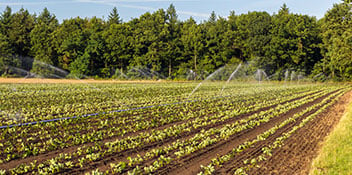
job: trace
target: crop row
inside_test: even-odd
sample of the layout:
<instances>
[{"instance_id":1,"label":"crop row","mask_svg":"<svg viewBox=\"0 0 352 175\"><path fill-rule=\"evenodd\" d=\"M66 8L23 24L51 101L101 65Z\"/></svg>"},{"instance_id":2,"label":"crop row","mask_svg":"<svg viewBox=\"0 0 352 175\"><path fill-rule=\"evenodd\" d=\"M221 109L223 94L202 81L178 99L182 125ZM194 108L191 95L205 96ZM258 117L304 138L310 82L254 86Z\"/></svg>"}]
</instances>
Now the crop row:
<instances>
[{"instance_id":1,"label":"crop row","mask_svg":"<svg viewBox=\"0 0 352 175\"><path fill-rule=\"evenodd\" d=\"M270 119L285 113L292 109L296 108L304 104L313 100L315 98L307 100L308 99L302 99L302 102L290 103L286 106L283 105L277 112L267 112L266 114L262 113L258 115L261 117L257 118L256 116L250 117L246 120L244 120L242 124L236 126L236 123L228 125L220 129L211 129L194 137L183 142L177 143L178 151L173 152L174 155L171 154L169 157L157 155L159 158L153 162L153 164L149 166L143 168L145 174L151 173L166 165L172 161L191 154L195 152L203 149L209 146L217 143L223 140L227 140L233 135L245 130L254 128L261 125L263 123L270 121ZM151 155L156 155L152 153L155 152L168 154L174 147L167 147L162 150L157 150L159 151L152 150L151 154L146 153L147 158L149 159ZM140 173L141 169L140 167L136 167L131 171L135 173ZM140 155L136 157L141 161L143 160ZM125 162L118 163L123 165L128 163ZM130 166L131 161L127 164ZM166 159L169 162L165 162Z\"/></svg>"},{"instance_id":2,"label":"crop row","mask_svg":"<svg viewBox=\"0 0 352 175\"><path fill-rule=\"evenodd\" d=\"M36 120L40 117L44 120L57 115L61 116L73 110L78 110L72 114L77 115L86 114L86 112L95 112L97 109L116 108L134 106L146 105L154 103L172 101L175 99L180 99L192 90L192 86L189 85L184 88L177 88L172 86L162 85L151 85L144 88L142 85L101 85L97 84L91 85L62 85L48 86L51 88L58 88L58 90L53 89L48 91L43 90L39 91L31 90L29 88L35 89L39 87L31 86L27 87L29 91L23 90L6 92L5 95L0 96L2 115L8 114L8 120L17 116L10 116L12 115L21 114L19 121L34 121L30 119L34 119ZM2 117L1 121L7 124L11 124L11 122ZM9 87L14 86L20 88L15 85L8 85ZM159 98L155 98L155 94L157 94Z\"/></svg>"},{"instance_id":3,"label":"crop row","mask_svg":"<svg viewBox=\"0 0 352 175\"><path fill-rule=\"evenodd\" d=\"M136 108L138 107L165 104L169 104L186 101L211 98L219 96L235 96L251 91L259 93L271 89L267 87L258 88L252 87L248 88L247 85L237 85L231 88L227 89L220 95L219 91L216 87L208 86L200 88L197 92L188 99L189 94L193 86L188 85L183 88L163 85L144 86L140 85L118 86L106 85L106 87L101 85L93 85L99 87L86 87L82 85L73 85L69 86L57 85L63 89L68 87L68 91L44 91L23 93L17 92L0 96L0 117L0 125L6 125L43 120L76 116L80 116L92 113L98 113L124 109ZM289 89L301 88L305 88L302 86L294 86ZM284 87L277 87L275 88L288 89ZM69 89L80 89L73 91Z\"/></svg>"},{"instance_id":4,"label":"crop row","mask_svg":"<svg viewBox=\"0 0 352 175\"><path fill-rule=\"evenodd\" d=\"M85 164L99 160L110 155L115 155L127 150L137 149L142 147L151 143L165 141L165 139L174 137L180 135L185 132L189 132L208 125L222 121L241 114L241 110L233 110L211 116L207 116L202 113L200 115L202 116L193 121L172 126L162 130L153 130L147 133L142 133L136 136L122 138L112 142L101 143L97 143L93 146L84 146L71 153L61 155L53 158L45 162L31 165L21 165L10 171L19 173L26 170L29 171L44 171L53 172L53 170L48 167L56 167L55 171L61 171L77 167L83 167ZM189 139L176 141L172 143L173 146L159 148L164 149L165 155L170 155L161 157L160 155L149 153L146 160L137 155L135 158L131 158L132 163L124 163L128 165L131 164L130 168L126 167L132 171L139 171L138 166L139 163L158 157L157 161L163 165L167 165L170 160L178 159L210 145L229 138L231 136L241 131L253 128L263 123L270 121L270 119L283 114L288 111L313 101L335 90L337 88L331 88L314 94L291 102L288 102L262 112L251 115L247 118L228 124L218 128L211 128L207 130L203 130ZM149 172L153 172L162 167L158 164L156 169L154 166L149 166L143 170ZM170 151L174 153L171 156L169 153ZM133 165L136 167L132 169ZM71 162L66 165L67 162ZM53 166L54 164L58 166Z\"/></svg>"},{"instance_id":5,"label":"crop row","mask_svg":"<svg viewBox=\"0 0 352 175\"><path fill-rule=\"evenodd\" d=\"M188 104L159 107L146 110L132 111L119 114L109 114L101 116L88 118L85 120L70 120L49 124L4 129L1 137L1 141L7 140L9 146L15 142L12 142L21 138L27 138L27 140L33 140L38 134L51 139L54 134L66 135L64 132L70 132L66 134L71 135L78 134L75 131L79 130L81 135L83 130L89 131L96 130L105 130L104 128L114 128L121 130L125 133L129 130L134 133L137 129L135 128L146 129L142 127L153 127L153 121L158 121L160 125L182 120L184 117L191 118L195 115L189 115L189 112L195 111L195 113L206 113L210 114L220 110L231 110L252 104L259 98L261 98L268 104L273 101L266 101L267 100L278 97L278 95L274 96L267 92L265 97L261 94L245 99L247 97L238 98L237 97L235 102L234 99L230 98L223 99L223 101L217 101L216 105L210 108L206 107L209 102L214 102L214 100L210 100L206 101ZM292 96L295 93L299 93L299 91L294 91L286 94L276 91L280 95ZM126 126L130 127L134 122L137 126L132 129L124 128L120 126ZM153 117L151 123L147 119L149 115ZM23 140L19 140L20 143L26 142ZM187 112L188 115L182 115ZM45 140L43 137L39 140ZM306 93L300 94L305 96ZM280 100L273 100L277 102ZM161 116L157 118L154 116ZM115 129L114 133L117 133Z\"/></svg>"},{"instance_id":6,"label":"crop row","mask_svg":"<svg viewBox=\"0 0 352 175\"><path fill-rule=\"evenodd\" d=\"M148 129L147 127L160 126L170 123L187 120L188 124L183 123L173 126L191 126L190 123L201 123L211 119L214 124L234 117L227 115L228 111L232 111L235 116L251 112L264 107L275 105L284 101L307 95L313 92L307 92L295 94L291 93L286 94L280 98L268 94L262 98L263 101L255 104L256 98L235 104L230 101L220 101L219 108L214 105L206 102L202 103L188 104L192 106L182 108L161 107L160 111L156 109L149 114L155 117L151 120L144 120L148 117L144 114L138 118L142 119L139 121L134 120L133 123L126 123L123 116L117 116L118 120L108 115L100 116L100 118L91 118L99 121L85 120L73 125L70 119L64 123L57 123L27 127L9 128L4 131L1 136L0 147L2 151L1 157L2 162L9 161L21 157L22 158L72 146L90 142L94 142L108 138L126 135L133 132ZM207 113L209 117L202 117ZM167 111L174 113L171 115ZM141 133L142 136L147 133ZM161 117L155 118L156 115ZM204 109L200 109L201 105ZM276 98L270 100L272 97Z\"/></svg>"},{"instance_id":7,"label":"crop row","mask_svg":"<svg viewBox=\"0 0 352 175\"><path fill-rule=\"evenodd\" d=\"M301 111L295 114L281 123L264 132L260 134L253 140L247 141L233 149L231 152L225 155L212 159L211 163L205 166L202 166L202 170L200 174L214 174L217 169L221 168L224 164L233 160L236 156L259 142L263 142L264 141L271 136L280 129L291 123L297 122L297 119L301 117L306 116L306 117L301 119L299 124L294 126L287 132L282 133L279 137L276 137L274 142L267 146L261 148L262 153L259 155L243 161L244 166L235 168L232 172L235 174L245 174L251 168L258 166L258 163L266 160L268 156L272 156L272 150L281 147L286 139L287 139L296 131L300 128L304 127L308 122L312 120L321 113L328 107L335 103L338 98L343 95L346 90L342 90L344 91L339 91L325 98L320 102L308 107Z\"/></svg>"}]
</instances>

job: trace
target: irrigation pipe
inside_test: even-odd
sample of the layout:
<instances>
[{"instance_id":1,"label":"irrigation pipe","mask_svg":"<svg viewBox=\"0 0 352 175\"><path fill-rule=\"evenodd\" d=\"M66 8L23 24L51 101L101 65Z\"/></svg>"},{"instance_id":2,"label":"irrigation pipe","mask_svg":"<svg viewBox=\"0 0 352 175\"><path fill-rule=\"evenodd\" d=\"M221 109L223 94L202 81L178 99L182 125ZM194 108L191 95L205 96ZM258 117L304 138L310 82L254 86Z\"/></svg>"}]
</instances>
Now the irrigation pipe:
<instances>
[{"instance_id":1,"label":"irrigation pipe","mask_svg":"<svg viewBox=\"0 0 352 175\"><path fill-rule=\"evenodd\" d=\"M89 114L87 114L79 116L67 117L51 119L46 120L36 121L24 123L8 125L0 126L0 129L10 128L20 126L25 126L38 124L52 122L58 121L71 119L82 118L93 116L103 115L106 114L123 112L136 110L145 109L156 107L166 106L194 102L205 100L206 99L202 99L198 100L191 100L180 102L171 103L167 104L163 104L146 106L139 107L126 109L122 109L105 112L101 112ZM223 96L213 97L209 99L214 99L221 98L232 97L229 95L227 96Z\"/></svg>"}]
</instances>

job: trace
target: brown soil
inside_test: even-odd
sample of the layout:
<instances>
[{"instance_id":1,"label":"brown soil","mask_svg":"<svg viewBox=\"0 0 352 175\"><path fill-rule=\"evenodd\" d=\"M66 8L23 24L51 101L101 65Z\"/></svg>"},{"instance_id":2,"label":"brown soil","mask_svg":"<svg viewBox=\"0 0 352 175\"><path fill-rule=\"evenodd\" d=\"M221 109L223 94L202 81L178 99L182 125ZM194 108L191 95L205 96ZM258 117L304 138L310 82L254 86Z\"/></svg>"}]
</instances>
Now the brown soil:
<instances>
[{"instance_id":1,"label":"brown soil","mask_svg":"<svg viewBox=\"0 0 352 175\"><path fill-rule=\"evenodd\" d=\"M280 148L273 151L273 156L268 159L260 164L260 168L253 169L249 174L278 174L282 175L285 174L289 175L296 174L308 174L309 172L312 160L317 156L319 149L320 149L325 138L333 129L337 125L345 111L348 105L352 99L352 92L348 92L343 96L340 99L335 105L326 110L326 112L321 115L319 115L316 119L300 129L287 140L285 142L284 146Z\"/></svg>"},{"instance_id":2,"label":"brown soil","mask_svg":"<svg viewBox=\"0 0 352 175\"><path fill-rule=\"evenodd\" d=\"M188 156L177 162L175 162L159 171L158 174L197 174L200 170L201 165L206 165L210 163L212 159L219 156L224 155L228 153L234 148L246 141L254 139L259 134L265 131L282 122L296 113L306 108L307 107L319 102L328 96L331 93L319 98L312 102L306 104L297 108L291 110L284 114L272 119L268 122L262 124L258 127L241 132L233 136L227 140L221 141L221 142L203 149Z\"/></svg>"},{"instance_id":3,"label":"brown soil","mask_svg":"<svg viewBox=\"0 0 352 175\"><path fill-rule=\"evenodd\" d=\"M94 162L84 168L74 170L67 172L70 174L78 174L90 172L98 168L100 170L105 171L110 167L110 163L115 163L121 161L126 161L128 157L136 157L138 154L142 156L148 151L155 148L159 148L172 143L177 140L186 140L192 137L197 133L204 129L205 130L212 128L219 128L227 124L233 123L257 113L268 110L278 105L274 105L267 107L238 116L235 118L231 118L224 121L212 124L192 130L191 132L186 132L181 134L176 137L166 139L161 142L147 144L143 147L132 150L128 150L109 156L104 157L104 159ZM157 159L157 156L155 159L149 160L139 165L150 165L153 161ZM294 99L281 103L280 104L288 103L302 98L305 96L301 96L303 97L298 97ZM226 141L219 143L223 145ZM167 155L172 155L173 152L171 152ZM245 138L249 136L242 137ZM316 93L312 93L311 95ZM160 174L161 172L157 173ZM172 166L174 165L169 165Z\"/></svg>"},{"instance_id":4,"label":"brown soil","mask_svg":"<svg viewBox=\"0 0 352 175\"><path fill-rule=\"evenodd\" d=\"M349 102L352 92L342 96L337 104L330 108L327 113L321 115L312 122L308 124L287 140L285 146L273 151L273 156L261 164L263 168L253 170L249 174L293 174L297 172L305 174L309 169L310 161L316 154L318 148L317 146L331 130L332 127L336 125L345 109L346 104ZM267 123L264 123L259 127L239 133L227 140L217 143L191 155L181 159L160 170L157 174L195 174L200 171L200 165L206 165L215 157L226 154L238 145L250 139L254 138L259 134L267 130L298 112L309 106L319 102L327 96L325 96L298 108L291 110L285 114L273 119ZM130 150L110 156L106 156L103 160L96 161L82 169L73 169L62 173L69 174L78 174L98 168L106 169L110 162L115 162L137 153L140 154L148 150L171 143L177 139L185 139L197 133L202 129L208 129L211 127L219 127L236 121L242 118L249 116L249 114L244 114L238 118L210 125L179 136L174 138L170 138L161 143L154 143L142 148L134 150ZM41 162L56 156L60 153L68 153L75 150L80 146L74 146L66 149L51 152L41 155L13 161L0 165L0 169L2 168L9 169L23 163L27 163L34 160ZM259 153L257 149L250 149L250 155L255 155ZM157 128L162 129L171 125L171 123ZM269 108L261 109L250 114L259 112L263 110L268 110ZM110 138L100 142L110 141L114 139ZM282 129L281 133L292 127L290 124L290 128ZM219 173L227 173L230 171L221 171ZM228 166L227 169L230 170L234 167ZM95 143L88 143L87 146ZM302 145L297 143L303 142Z\"/></svg>"},{"instance_id":5,"label":"brown soil","mask_svg":"<svg viewBox=\"0 0 352 175\"><path fill-rule=\"evenodd\" d=\"M261 141L253 145L249 148L240 153L238 153L232 161L227 162L225 165L216 171L220 174L234 174L234 173L237 168L245 166L244 162L245 160L249 160L254 157L257 157L262 154L261 148L268 146L276 140L276 138L280 137L283 133L287 132L297 125L304 119L318 110L318 108L316 108L300 117L294 122L292 122L282 128L278 129L275 133L263 141Z\"/></svg>"},{"instance_id":6,"label":"brown soil","mask_svg":"<svg viewBox=\"0 0 352 175\"><path fill-rule=\"evenodd\" d=\"M253 114L262 112L278 106L279 105L273 105L271 106L265 107L255 111L250 112L246 114L243 114L235 118L231 118L220 122L201 127L192 131L188 133L184 133L175 138L166 139L161 143L154 143L153 145L149 145L140 149L128 151L128 153L119 154L119 156L114 155L105 158L102 161L93 163L91 167L87 168L89 169L84 172L89 172L98 168L98 169L103 171L107 170L111 163L115 163L121 161L126 161L127 156L134 157L138 154L142 156L151 149L162 147L171 143L178 139L180 141L189 139L202 130L207 130L211 128L220 128L227 124L230 124L253 115ZM247 130L240 133L235 137L240 137L248 141L248 135L245 134L251 130ZM225 145L229 147L228 141L224 141L214 146L216 147L220 147ZM155 159L150 160L138 165L143 166L152 164ZM280 103L281 104L292 102L300 99L306 96L303 96ZM166 169L157 173L160 174L165 171L169 171L170 168L167 167ZM289 112L293 114L297 112L295 108ZM282 118L277 119L273 119L275 123L282 120ZM272 124L267 124L269 125L263 128L272 127ZM169 167L175 168L176 167L173 163ZM173 152L171 152L167 155L173 155ZM316 94L318 92L315 92L308 95ZM206 153L208 149L204 149ZM325 96L318 99L323 99ZM212 149L213 146L208 148ZM250 134L253 135L252 131ZM185 160L181 160L181 162L183 161ZM188 157L185 158L188 159ZM314 103L316 102L311 102ZM198 167L199 168L200 164ZM69 172L72 173L74 172ZM180 173L175 173L178 174Z\"/></svg>"},{"instance_id":7,"label":"brown soil","mask_svg":"<svg viewBox=\"0 0 352 175\"><path fill-rule=\"evenodd\" d=\"M232 123L242 119L259 112L264 111L277 106L275 105L267 107L238 116L235 119L231 118L221 122L201 127L188 133L184 133L176 137L172 138L165 139L162 143L154 143L148 144L141 148L133 150L128 150L124 152L118 153L118 160L116 155L110 156L100 162L96 162L93 167L99 167L105 169L107 163L124 160L125 158L129 156L133 157L136 153L141 154L151 149L165 145L171 143L176 140L179 139L183 140L191 137L203 129L207 130L214 127L221 127L226 124ZM35 159L39 163L57 156L58 154L63 153L71 153L77 150L78 147L87 146L91 146L95 143L86 143L79 145L70 147L41 154L37 156L33 156L26 158L13 160L2 164L0 164L0 169L9 169L14 168L20 164L26 164L34 161ZM151 128L127 134L123 136L118 136L110 137L98 142L104 143L113 141L117 139L125 138L125 137L138 135L142 132L149 132L152 130L161 130L171 126L181 124L193 119L184 120L171 123L160 126L155 128ZM301 96L284 102L280 104L282 104L294 101L303 98L303 96ZM307 95L313 95L319 92L314 92Z\"/></svg>"}]
</instances>

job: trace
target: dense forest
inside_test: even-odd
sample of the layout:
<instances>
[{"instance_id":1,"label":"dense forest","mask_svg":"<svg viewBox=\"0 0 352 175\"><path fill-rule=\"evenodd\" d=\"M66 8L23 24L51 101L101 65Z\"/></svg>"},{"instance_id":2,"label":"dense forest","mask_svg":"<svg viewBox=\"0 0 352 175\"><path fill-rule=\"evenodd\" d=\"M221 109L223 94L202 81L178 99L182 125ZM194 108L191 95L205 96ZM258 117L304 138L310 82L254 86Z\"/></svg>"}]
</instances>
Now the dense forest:
<instances>
[{"instance_id":1,"label":"dense forest","mask_svg":"<svg viewBox=\"0 0 352 175\"><path fill-rule=\"evenodd\" d=\"M201 79L224 65L235 65L241 63L249 63L255 69L262 69L268 74L282 75L287 70L294 70L307 76L323 75L333 80L347 81L352 80L352 5L350 1L345 1L334 5L328 10L322 19L306 15L292 13L285 4L275 13L271 15L266 12L250 12L238 15L233 10L227 18L217 16L214 12L210 15L209 19L198 23L192 18L184 21L179 20L175 7L171 4L167 10L161 9L152 13L147 12L139 17L125 22L120 18L117 9L113 8L106 20L97 17L83 18L78 17L64 20L60 23L55 16L45 8L39 15L31 14L23 8L13 13L9 6L0 14L0 75L5 76L14 76L14 68L45 77L55 77L61 69L70 73L68 77L73 76L80 77L84 76L106 78L116 77L132 68L147 69L160 73L163 77L171 79L180 79L185 78L186 73L191 70Z\"/></svg>"}]
</instances>

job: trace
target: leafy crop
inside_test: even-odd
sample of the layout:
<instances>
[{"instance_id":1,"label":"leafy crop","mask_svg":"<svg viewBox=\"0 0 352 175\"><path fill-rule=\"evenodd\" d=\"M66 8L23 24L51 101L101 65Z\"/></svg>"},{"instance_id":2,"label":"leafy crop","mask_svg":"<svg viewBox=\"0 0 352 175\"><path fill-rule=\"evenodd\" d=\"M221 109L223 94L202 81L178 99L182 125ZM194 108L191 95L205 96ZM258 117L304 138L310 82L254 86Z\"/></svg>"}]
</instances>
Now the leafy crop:
<instances>
[{"instance_id":1,"label":"leafy crop","mask_svg":"<svg viewBox=\"0 0 352 175\"><path fill-rule=\"evenodd\" d=\"M1 107L2 113L21 109L21 120L13 120L5 117L0 119L2 124L11 124L78 115L84 115L94 112L99 114L90 116L45 123L1 129L0 138L0 168L6 174L15 174L32 173L37 174L70 172L75 171L86 172L94 174L117 174L124 173L133 174L137 173L146 174L162 172L173 166L178 166L176 162L187 159L217 145L228 142L239 135L256 129L273 122L277 122L274 126L257 135L255 138L249 139L239 145L235 145L231 152L213 157L209 163L201 168L201 174L212 174L239 154L254 145L270 138L282 128L293 125L290 131L283 133L271 143L261 149L263 153L243 161L244 166L233 169L233 173L244 173L250 168L265 160L272 154L272 150L279 148L290 135L336 102L338 98L350 89L346 86L338 85L316 85L306 84L296 85L264 84L230 84L220 96L221 84L211 83L195 94L192 99L188 99L192 84L160 84L147 86L138 84L118 85L98 85L101 89L93 89L83 85L28 85L17 87L17 92L11 91L10 84L0 91L7 93L0 100L5 105ZM125 108L137 108L139 109L117 112L108 112ZM14 162L21 162L10 168L5 166ZM27 161L38 156L42 157L37 161ZM14 99L24 99L16 105ZM284 117L294 111L292 117ZM138 108L138 107L153 105L148 108Z\"/></svg>"}]
</instances>

